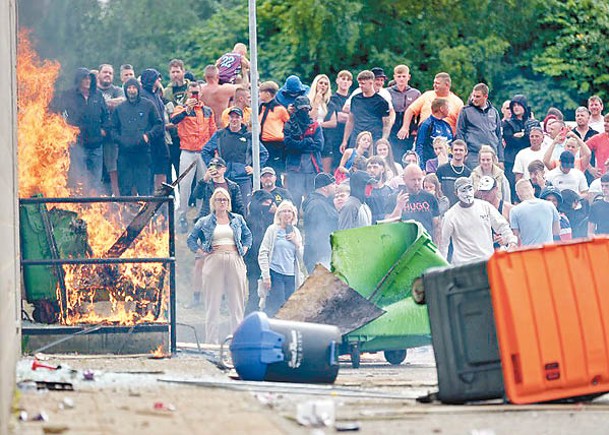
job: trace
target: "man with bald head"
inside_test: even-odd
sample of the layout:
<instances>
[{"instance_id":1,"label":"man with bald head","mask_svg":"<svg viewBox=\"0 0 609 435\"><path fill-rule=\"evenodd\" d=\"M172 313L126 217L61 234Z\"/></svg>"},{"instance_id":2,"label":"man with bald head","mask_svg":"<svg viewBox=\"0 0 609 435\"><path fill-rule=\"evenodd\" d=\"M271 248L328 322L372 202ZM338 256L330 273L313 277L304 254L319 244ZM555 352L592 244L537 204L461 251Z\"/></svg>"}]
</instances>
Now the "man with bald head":
<instances>
[{"instance_id":1,"label":"man with bald head","mask_svg":"<svg viewBox=\"0 0 609 435\"><path fill-rule=\"evenodd\" d=\"M424 226L428 233L432 235L434 241L438 243L440 239L440 227L439 208L437 200L434 196L423 189L423 183L424 173L417 164L409 164L404 170L403 177L405 185L401 187L396 199L396 206L390 218L401 218L401 220L414 220L420 223Z\"/></svg>"}]
</instances>

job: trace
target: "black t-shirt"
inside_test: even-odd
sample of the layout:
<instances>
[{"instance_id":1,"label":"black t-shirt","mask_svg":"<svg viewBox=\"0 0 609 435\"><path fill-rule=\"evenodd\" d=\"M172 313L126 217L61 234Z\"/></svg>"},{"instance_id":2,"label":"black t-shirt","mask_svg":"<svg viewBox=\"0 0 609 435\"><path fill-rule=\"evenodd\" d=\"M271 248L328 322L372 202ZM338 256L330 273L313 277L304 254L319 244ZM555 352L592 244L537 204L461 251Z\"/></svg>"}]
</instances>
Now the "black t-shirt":
<instances>
[{"instance_id":1,"label":"black t-shirt","mask_svg":"<svg viewBox=\"0 0 609 435\"><path fill-rule=\"evenodd\" d=\"M337 119L337 128L324 128L325 146L329 146L334 148L338 148L343 139L345 126L347 124L339 123ZM344 105L348 99L348 95L344 96L339 94L333 94L328 104L328 113L325 120L326 121L330 119L334 113L341 112Z\"/></svg>"},{"instance_id":2,"label":"black t-shirt","mask_svg":"<svg viewBox=\"0 0 609 435\"><path fill-rule=\"evenodd\" d=\"M459 167L452 166L450 162L438 167L436 174L442 186L443 193L448 197L451 206L457 203L458 199L454 191L454 183L458 177L469 177L471 174L471 170L466 166Z\"/></svg>"},{"instance_id":3,"label":"black t-shirt","mask_svg":"<svg viewBox=\"0 0 609 435\"><path fill-rule=\"evenodd\" d=\"M595 234L609 234L609 203L603 199L594 202L591 207L589 218L589 222L596 225L596 229Z\"/></svg>"},{"instance_id":4,"label":"black t-shirt","mask_svg":"<svg viewBox=\"0 0 609 435\"><path fill-rule=\"evenodd\" d=\"M276 187L269 193L273 196L273 200L277 206L278 205L283 201L286 200L293 202L293 200L291 194L285 189L280 187Z\"/></svg>"},{"instance_id":5,"label":"black t-shirt","mask_svg":"<svg viewBox=\"0 0 609 435\"><path fill-rule=\"evenodd\" d=\"M391 213L395 207L396 201L395 190L385 184L383 187L372 189L370 196L366 197L366 202L370 208L372 216L372 222L373 224L380 220L385 219L386 215Z\"/></svg>"},{"instance_id":6,"label":"black t-shirt","mask_svg":"<svg viewBox=\"0 0 609 435\"><path fill-rule=\"evenodd\" d=\"M373 140L376 141L382 137L383 123L382 118L389 115L389 104L382 96L377 93L369 97L365 97L362 92L352 97L350 109L354 119L354 127L350 139L350 146L355 145L355 140L358 134L363 131L368 131L372 133Z\"/></svg>"},{"instance_id":7,"label":"black t-shirt","mask_svg":"<svg viewBox=\"0 0 609 435\"><path fill-rule=\"evenodd\" d=\"M421 189L417 194L410 194L407 202L402 212L401 220L407 220L411 219L420 222L425 228L430 235L433 235L433 218L439 216L439 208L437 200L433 195Z\"/></svg>"}]
</instances>

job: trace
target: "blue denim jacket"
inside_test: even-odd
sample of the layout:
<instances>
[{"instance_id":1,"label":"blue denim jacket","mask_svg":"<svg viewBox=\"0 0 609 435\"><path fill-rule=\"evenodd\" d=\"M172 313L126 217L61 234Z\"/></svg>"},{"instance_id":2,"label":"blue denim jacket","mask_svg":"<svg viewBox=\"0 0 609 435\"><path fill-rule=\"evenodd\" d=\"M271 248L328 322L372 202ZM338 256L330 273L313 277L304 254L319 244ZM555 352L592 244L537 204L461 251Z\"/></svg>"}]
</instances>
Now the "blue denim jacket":
<instances>
[{"instance_id":1,"label":"blue denim jacket","mask_svg":"<svg viewBox=\"0 0 609 435\"><path fill-rule=\"evenodd\" d=\"M212 213L199 219L196 223L192 231L189 235L187 241L187 245L192 252L196 252L200 248L209 253L212 252L212 242L213 234L217 224L217 219L216 214ZM235 243L238 251L241 256L245 256L244 248L250 249L252 242L252 235L243 217L238 214L228 212L230 220L229 224L233 231Z\"/></svg>"}]
</instances>

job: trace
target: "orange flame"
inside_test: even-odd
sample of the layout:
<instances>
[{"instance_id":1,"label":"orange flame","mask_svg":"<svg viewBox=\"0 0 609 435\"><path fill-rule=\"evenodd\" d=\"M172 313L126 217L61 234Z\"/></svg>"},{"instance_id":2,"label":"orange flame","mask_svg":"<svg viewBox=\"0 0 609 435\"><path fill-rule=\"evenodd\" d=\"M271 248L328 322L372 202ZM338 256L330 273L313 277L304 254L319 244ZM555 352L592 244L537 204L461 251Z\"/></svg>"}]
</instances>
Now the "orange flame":
<instances>
[{"instance_id":1,"label":"orange flame","mask_svg":"<svg viewBox=\"0 0 609 435\"><path fill-rule=\"evenodd\" d=\"M41 192L49 197L68 197L67 180L67 173L69 166L69 148L65 145L74 141L79 129L69 126L61 116L47 113L48 106L53 97L53 85L58 75L60 66L57 62L47 61L42 62L32 48L27 31L23 30L19 34L18 57L18 132L19 192L20 197L28 197Z\"/></svg>"},{"instance_id":2,"label":"orange flame","mask_svg":"<svg viewBox=\"0 0 609 435\"><path fill-rule=\"evenodd\" d=\"M67 181L67 176L70 163L69 148L77 137L78 129L68 125L62 116L49 112L48 108L53 96L53 90L60 68L59 63L40 59L34 50L27 31L22 30L19 34L18 55L18 137L19 197L27 197L38 194L51 198L72 196ZM140 322L165 322L168 297L168 281L164 264L144 264L64 266L66 287L68 292L66 324L110 322L128 325ZM74 211L87 225L88 243L91 247L92 257L101 258L118 238L133 212L110 203L94 203L90 204L60 204L62 209ZM148 225L122 257L126 258L145 257L168 257L168 233L161 228L166 224L161 216ZM99 305L100 294L107 303L100 310Z\"/></svg>"}]
</instances>

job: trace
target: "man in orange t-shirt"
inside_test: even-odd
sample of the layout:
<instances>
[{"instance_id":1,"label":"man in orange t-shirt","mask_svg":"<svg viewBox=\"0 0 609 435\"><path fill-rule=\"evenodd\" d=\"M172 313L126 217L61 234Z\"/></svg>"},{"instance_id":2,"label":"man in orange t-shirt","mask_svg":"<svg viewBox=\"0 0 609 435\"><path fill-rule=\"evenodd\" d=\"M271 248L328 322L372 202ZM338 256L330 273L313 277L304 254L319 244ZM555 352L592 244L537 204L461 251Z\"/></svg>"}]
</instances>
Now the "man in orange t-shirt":
<instances>
[{"instance_id":1,"label":"man in orange t-shirt","mask_svg":"<svg viewBox=\"0 0 609 435\"><path fill-rule=\"evenodd\" d=\"M418 116L420 124L431 115L431 102L437 98L447 99L449 103L449 115L445 120L450 124L454 134L456 130L457 119L464 104L460 98L450 91L451 83L451 79L449 73L441 72L435 75L433 86L433 90L425 92L407 108L404 114L403 125L397 135L399 139L409 138L410 125L414 116Z\"/></svg>"},{"instance_id":2,"label":"man in orange t-shirt","mask_svg":"<svg viewBox=\"0 0 609 435\"><path fill-rule=\"evenodd\" d=\"M266 164L275 170L277 177L277 185L282 186L281 175L285 173L285 149L283 127L290 117L286 108L274 98L279 88L275 82L268 81L260 84L259 89L260 109L259 113L260 127L260 139L269 152L269 158Z\"/></svg>"}]
</instances>

